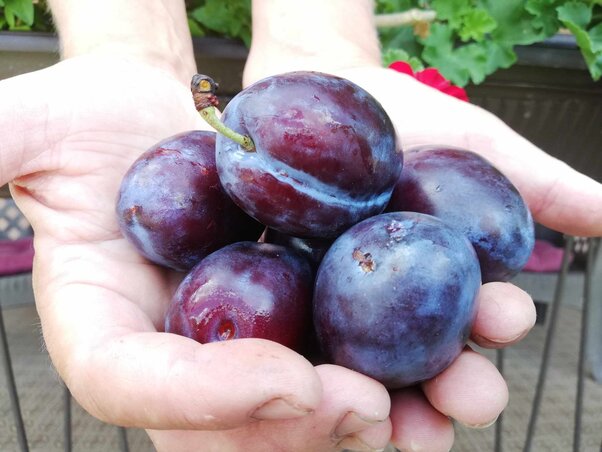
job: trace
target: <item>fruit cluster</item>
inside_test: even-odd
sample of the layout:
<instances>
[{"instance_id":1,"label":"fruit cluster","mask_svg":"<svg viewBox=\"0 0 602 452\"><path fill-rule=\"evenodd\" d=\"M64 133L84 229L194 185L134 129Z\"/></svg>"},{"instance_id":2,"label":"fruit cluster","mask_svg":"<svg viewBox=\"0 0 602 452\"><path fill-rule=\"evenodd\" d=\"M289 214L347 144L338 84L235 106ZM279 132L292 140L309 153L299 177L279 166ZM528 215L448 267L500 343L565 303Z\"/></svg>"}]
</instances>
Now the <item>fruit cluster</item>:
<instances>
[{"instance_id":1,"label":"fruit cluster","mask_svg":"<svg viewBox=\"0 0 602 452\"><path fill-rule=\"evenodd\" d=\"M267 78L241 91L225 108L220 120L215 113L217 85L207 76L195 75L191 85L197 111L220 133L191 131L165 139L140 156L124 176L117 200L117 216L124 235L149 261L187 273L173 297L166 314L165 330L205 342L251 337L274 340L303 353L310 353L317 342L321 359L354 369L378 380L390 388L404 387L437 375L455 359L467 342L476 312L476 296L482 282L508 280L525 265L534 244L532 217L516 188L497 169L472 151L436 146L400 151L392 122L378 102L364 90L345 79L314 72L294 72Z\"/></svg>"}]
</instances>

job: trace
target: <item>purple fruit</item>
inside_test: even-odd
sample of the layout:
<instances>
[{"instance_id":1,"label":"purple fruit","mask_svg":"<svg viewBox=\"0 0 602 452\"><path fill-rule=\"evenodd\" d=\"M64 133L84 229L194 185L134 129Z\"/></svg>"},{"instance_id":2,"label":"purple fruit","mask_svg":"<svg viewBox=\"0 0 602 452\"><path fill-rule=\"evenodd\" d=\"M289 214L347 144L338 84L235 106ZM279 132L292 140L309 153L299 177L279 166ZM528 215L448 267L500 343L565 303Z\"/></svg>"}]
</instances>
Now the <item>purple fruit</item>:
<instances>
[{"instance_id":1,"label":"purple fruit","mask_svg":"<svg viewBox=\"0 0 602 452\"><path fill-rule=\"evenodd\" d=\"M248 216L233 203L221 187L215 165L215 132L189 131L168 138L154 145L136 160L125 175L121 183L116 209L120 228L125 237L134 244L140 253L153 262L180 271L188 270L209 253L225 245L236 241L258 239L263 227Z\"/></svg>"},{"instance_id":2,"label":"purple fruit","mask_svg":"<svg viewBox=\"0 0 602 452\"><path fill-rule=\"evenodd\" d=\"M476 298L480 285L480 271L476 253L467 238L435 217L412 212L396 212L378 215L361 222L341 235L327 252L319 268L314 291L314 323L321 346L328 360L370 376L392 389L411 385L433 377L442 371L459 355L469 336L476 313Z\"/></svg>"},{"instance_id":3,"label":"purple fruit","mask_svg":"<svg viewBox=\"0 0 602 452\"><path fill-rule=\"evenodd\" d=\"M489 162L474 152L444 147L427 146L406 151L403 171L397 183L387 211L413 211L434 215L466 235L476 249L480 261L483 282L508 281L522 269L531 255L534 244L534 226L531 214L522 197L509 180Z\"/></svg>"},{"instance_id":4,"label":"purple fruit","mask_svg":"<svg viewBox=\"0 0 602 452\"><path fill-rule=\"evenodd\" d=\"M217 167L222 184L234 201L250 215L269 227L294 236L332 238L357 222L384 210L402 167L402 153L397 149L395 130L383 108L371 95L356 85L342 78L314 72L294 72L264 79L245 89L232 99L223 112L222 119L225 125L236 132L251 137L256 151L247 151L240 145L220 134L217 139Z\"/></svg>"},{"instance_id":5,"label":"purple fruit","mask_svg":"<svg viewBox=\"0 0 602 452\"><path fill-rule=\"evenodd\" d=\"M263 338L278 342L298 351L305 345L311 320L311 304L313 277L308 261L293 251L281 246L255 242L240 242L225 247L207 256L187 275L178 288L171 302L166 316L165 331L189 337L203 343L240 338Z\"/></svg>"}]
</instances>

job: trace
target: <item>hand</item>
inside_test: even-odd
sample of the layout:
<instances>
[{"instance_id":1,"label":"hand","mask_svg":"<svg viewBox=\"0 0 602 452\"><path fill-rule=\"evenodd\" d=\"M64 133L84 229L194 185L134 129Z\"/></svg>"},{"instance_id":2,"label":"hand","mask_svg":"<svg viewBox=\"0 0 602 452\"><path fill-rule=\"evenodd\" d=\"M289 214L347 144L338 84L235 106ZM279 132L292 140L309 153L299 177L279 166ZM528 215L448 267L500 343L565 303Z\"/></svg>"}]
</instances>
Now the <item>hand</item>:
<instances>
[{"instance_id":1,"label":"hand","mask_svg":"<svg viewBox=\"0 0 602 452\"><path fill-rule=\"evenodd\" d=\"M120 235L114 210L120 179L136 157L157 141L180 131L205 127L194 108L189 88L165 71L137 62L109 57L75 57L47 69L0 82L2 113L17 112L3 117L0 184L12 180L11 192L35 230L34 288L46 346L56 368L78 402L93 415L106 422L148 429L159 450L252 450L265 451L268 443L286 444L289 450L325 450L342 439L329 436L349 410L371 421L381 421L376 428L389 438L389 396L380 385L352 372L325 366L316 369L300 355L269 341L249 340L202 345L183 337L162 333L164 312L181 275L160 269L144 260ZM364 425L351 418L338 433L353 432ZM364 391L358 397L353 390L359 384Z\"/></svg>"},{"instance_id":2,"label":"hand","mask_svg":"<svg viewBox=\"0 0 602 452\"><path fill-rule=\"evenodd\" d=\"M336 60L322 69L353 81L374 95L383 105L393 120L402 148L427 144L445 144L470 149L483 155L511 179L525 198L536 220L549 227L569 234L593 236L602 234L602 186L545 153L513 131L495 116L478 107L443 94L403 74L373 65L349 68L336 68ZM464 424L476 427L489 425L501 412L507 401L507 389L503 379L489 361L468 348L445 372L418 388L393 392L390 417L392 424L392 443L402 450L449 450L453 443L453 431L448 416ZM526 293L509 283L490 283L482 286L478 316L472 332L472 341L486 348L499 348L516 343L526 335L536 320L533 302ZM274 67L265 66L265 58L255 65L253 50L245 71L246 84L272 74L288 70L307 69L292 61L274 59Z\"/></svg>"}]
</instances>

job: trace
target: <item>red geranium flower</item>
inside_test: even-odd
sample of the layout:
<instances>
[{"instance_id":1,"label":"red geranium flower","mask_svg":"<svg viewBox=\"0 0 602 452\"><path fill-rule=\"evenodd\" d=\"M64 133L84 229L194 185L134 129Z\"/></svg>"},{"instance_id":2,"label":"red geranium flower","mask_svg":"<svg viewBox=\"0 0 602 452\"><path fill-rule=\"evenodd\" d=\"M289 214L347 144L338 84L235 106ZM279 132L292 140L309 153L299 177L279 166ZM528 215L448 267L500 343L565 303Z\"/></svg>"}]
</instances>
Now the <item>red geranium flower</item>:
<instances>
[{"instance_id":1,"label":"red geranium flower","mask_svg":"<svg viewBox=\"0 0 602 452\"><path fill-rule=\"evenodd\" d=\"M468 97L464 89L453 84L444 77L441 74L436 68L428 68L418 72L414 72L411 66L406 62L398 61L389 65L390 68L398 72L412 76L417 80L442 92L464 101L469 101Z\"/></svg>"}]
</instances>

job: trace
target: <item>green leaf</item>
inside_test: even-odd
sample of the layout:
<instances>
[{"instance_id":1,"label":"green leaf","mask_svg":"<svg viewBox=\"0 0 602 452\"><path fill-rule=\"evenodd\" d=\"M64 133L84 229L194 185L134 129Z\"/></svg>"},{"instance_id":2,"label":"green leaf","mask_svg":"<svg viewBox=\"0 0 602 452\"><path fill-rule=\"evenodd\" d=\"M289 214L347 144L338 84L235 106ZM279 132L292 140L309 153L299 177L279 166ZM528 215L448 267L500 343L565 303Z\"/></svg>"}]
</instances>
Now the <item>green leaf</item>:
<instances>
[{"instance_id":1,"label":"green leaf","mask_svg":"<svg viewBox=\"0 0 602 452\"><path fill-rule=\"evenodd\" d=\"M485 9L472 9L462 17L462 25L458 32L461 39L465 42L471 40L482 41L485 35L493 31L498 26L495 20Z\"/></svg>"},{"instance_id":2,"label":"green leaf","mask_svg":"<svg viewBox=\"0 0 602 452\"><path fill-rule=\"evenodd\" d=\"M587 27L591 20L592 16L592 4L589 5L582 2L572 1L565 4L557 8L559 18L564 24L570 23L574 26L584 29Z\"/></svg>"},{"instance_id":3,"label":"green leaf","mask_svg":"<svg viewBox=\"0 0 602 452\"><path fill-rule=\"evenodd\" d=\"M476 84L481 83L486 77L500 68L510 67L516 60L516 56L511 46L488 39L478 42L473 42L459 46L454 46L453 31L447 24L433 24L430 35L423 41L425 48L422 57L429 64L439 69L443 75L457 85L464 86L470 81Z\"/></svg>"},{"instance_id":4,"label":"green leaf","mask_svg":"<svg viewBox=\"0 0 602 452\"><path fill-rule=\"evenodd\" d=\"M592 77L595 81L599 81L602 76L602 55L598 54L596 58L589 64L589 70Z\"/></svg>"},{"instance_id":5,"label":"green leaf","mask_svg":"<svg viewBox=\"0 0 602 452\"><path fill-rule=\"evenodd\" d=\"M227 36L234 38L239 38L243 40L247 46L250 45L251 37L251 0L232 0L225 2L218 0L207 0L204 5L191 11L190 16L206 28Z\"/></svg>"},{"instance_id":6,"label":"green leaf","mask_svg":"<svg viewBox=\"0 0 602 452\"><path fill-rule=\"evenodd\" d=\"M505 69L511 67L517 60L517 56L512 47L496 41L488 40L483 43L484 48L487 56L487 61L486 74L489 75L501 68Z\"/></svg>"},{"instance_id":7,"label":"green leaf","mask_svg":"<svg viewBox=\"0 0 602 452\"><path fill-rule=\"evenodd\" d=\"M25 25L30 26L33 24L34 18L34 6L32 0L5 0L5 16L8 11L16 18L20 19ZM14 17L12 26L14 27Z\"/></svg>"},{"instance_id":8,"label":"green leaf","mask_svg":"<svg viewBox=\"0 0 602 452\"><path fill-rule=\"evenodd\" d=\"M411 56L410 57L408 61L412 68L415 72L420 71L425 69L425 65L423 61L417 57Z\"/></svg>"},{"instance_id":9,"label":"green leaf","mask_svg":"<svg viewBox=\"0 0 602 452\"><path fill-rule=\"evenodd\" d=\"M192 36L199 37L201 37L205 35L205 33L203 29L194 19L190 18L188 18L188 25Z\"/></svg>"},{"instance_id":10,"label":"green leaf","mask_svg":"<svg viewBox=\"0 0 602 452\"><path fill-rule=\"evenodd\" d=\"M417 56L421 54L422 48L415 35L411 26L403 26L403 27L383 29L379 30L379 34L381 45L383 49L394 48L402 49L412 56Z\"/></svg>"},{"instance_id":11,"label":"green leaf","mask_svg":"<svg viewBox=\"0 0 602 452\"><path fill-rule=\"evenodd\" d=\"M541 30L541 25L533 20L533 15L525 9L525 0L478 0L480 7L486 9L499 26L491 33L491 38L495 41L508 45L525 45L540 41L548 36Z\"/></svg>"},{"instance_id":12,"label":"green leaf","mask_svg":"<svg viewBox=\"0 0 602 452\"><path fill-rule=\"evenodd\" d=\"M581 2L570 2L558 8L559 18L574 36L576 41L587 64L590 74L594 80L599 80L602 75L602 52L600 40L601 31L599 25L593 27L589 33L586 28L591 20L591 5L587 5Z\"/></svg>"},{"instance_id":13,"label":"green leaf","mask_svg":"<svg viewBox=\"0 0 602 452\"><path fill-rule=\"evenodd\" d=\"M455 50L454 55L465 67L468 70L469 76L473 83L478 84L484 81L485 77L488 75L488 64L489 66L488 56L485 47L482 43L471 43L460 47ZM467 83L463 83L462 87Z\"/></svg>"},{"instance_id":14,"label":"green leaf","mask_svg":"<svg viewBox=\"0 0 602 452\"><path fill-rule=\"evenodd\" d=\"M10 8L5 7L4 12L4 16L8 25L9 29L11 29L15 27L15 18L14 14Z\"/></svg>"},{"instance_id":15,"label":"green leaf","mask_svg":"<svg viewBox=\"0 0 602 452\"><path fill-rule=\"evenodd\" d=\"M471 0L433 0L432 7L436 12L438 21L447 21L451 28L456 29L460 28L462 26L463 16L470 12L473 7Z\"/></svg>"},{"instance_id":16,"label":"green leaf","mask_svg":"<svg viewBox=\"0 0 602 452\"><path fill-rule=\"evenodd\" d=\"M593 52L602 52L602 22L590 29L588 33L590 38L591 44L591 48Z\"/></svg>"},{"instance_id":17,"label":"green leaf","mask_svg":"<svg viewBox=\"0 0 602 452\"><path fill-rule=\"evenodd\" d=\"M408 53L401 49L395 48L388 48L382 52L382 62L383 66L387 67L392 63L398 61L408 61L410 57Z\"/></svg>"},{"instance_id":18,"label":"green leaf","mask_svg":"<svg viewBox=\"0 0 602 452\"><path fill-rule=\"evenodd\" d=\"M533 15L533 24L540 28L545 36L551 36L557 32L560 26L560 23L556 9L566 1L564 0L527 0L525 7L526 10Z\"/></svg>"},{"instance_id":19,"label":"green leaf","mask_svg":"<svg viewBox=\"0 0 602 452\"><path fill-rule=\"evenodd\" d=\"M384 67L388 67L391 63L399 61L404 61L408 63L412 68L416 72L424 69L424 63L418 58L410 55L402 49L396 48L385 49L382 53L382 63Z\"/></svg>"},{"instance_id":20,"label":"green leaf","mask_svg":"<svg viewBox=\"0 0 602 452\"><path fill-rule=\"evenodd\" d=\"M469 81L470 75L465 63L457 58L454 52L452 37L454 32L449 25L441 23L434 23L431 27L429 36L423 40L424 50L421 57L432 66L438 68L443 75L454 83L460 86L466 85Z\"/></svg>"},{"instance_id":21,"label":"green leaf","mask_svg":"<svg viewBox=\"0 0 602 452\"><path fill-rule=\"evenodd\" d=\"M409 0L377 0L375 6L375 12L379 14L383 14L394 13L398 12L405 11L413 7L417 6L415 1Z\"/></svg>"}]
</instances>

